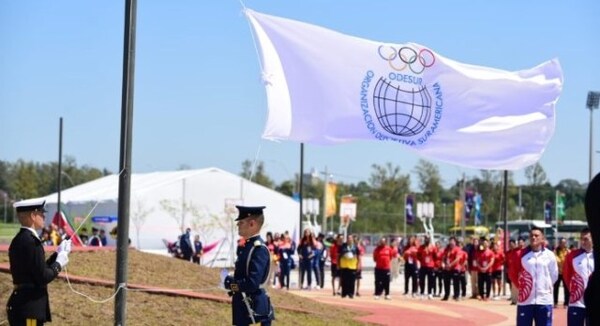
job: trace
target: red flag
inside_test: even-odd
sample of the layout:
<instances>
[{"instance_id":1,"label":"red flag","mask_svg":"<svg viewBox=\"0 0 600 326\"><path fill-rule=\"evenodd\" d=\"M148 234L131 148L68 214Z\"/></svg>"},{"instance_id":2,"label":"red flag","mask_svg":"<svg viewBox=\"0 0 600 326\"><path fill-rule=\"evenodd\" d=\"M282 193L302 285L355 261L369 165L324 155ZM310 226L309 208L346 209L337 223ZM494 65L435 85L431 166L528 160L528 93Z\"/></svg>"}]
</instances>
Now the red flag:
<instances>
[{"instance_id":1,"label":"red flag","mask_svg":"<svg viewBox=\"0 0 600 326\"><path fill-rule=\"evenodd\" d=\"M218 240L214 242L203 247L203 252L205 253L209 252L215 248L222 240Z\"/></svg>"},{"instance_id":2,"label":"red flag","mask_svg":"<svg viewBox=\"0 0 600 326\"><path fill-rule=\"evenodd\" d=\"M53 218L52 223L63 229L68 236L70 236L70 237L72 241L72 245L77 246L83 246L83 244L81 240L77 234L75 234L74 230L65 216L64 213L60 212L56 212Z\"/></svg>"}]
</instances>

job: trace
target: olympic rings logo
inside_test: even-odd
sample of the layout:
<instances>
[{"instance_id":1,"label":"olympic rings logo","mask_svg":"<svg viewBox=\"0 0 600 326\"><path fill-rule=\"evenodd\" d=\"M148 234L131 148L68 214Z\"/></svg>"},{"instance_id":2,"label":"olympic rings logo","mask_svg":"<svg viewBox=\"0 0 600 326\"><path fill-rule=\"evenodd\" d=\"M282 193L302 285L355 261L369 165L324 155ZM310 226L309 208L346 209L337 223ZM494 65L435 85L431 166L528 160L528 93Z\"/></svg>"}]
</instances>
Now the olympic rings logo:
<instances>
[{"instance_id":1,"label":"olympic rings logo","mask_svg":"<svg viewBox=\"0 0 600 326\"><path fill-rule=\"evenodd\" d=\"M407 67L415 74L420 74L427 68L431 67L435 62L435 56L431 50L425 48L418 51L406 46L402 47L398 50L392 46L379 45L378 52L379 56L384 60L388 62L391 68L396 71L404 71Z\"/></svg>"}]
</instances>

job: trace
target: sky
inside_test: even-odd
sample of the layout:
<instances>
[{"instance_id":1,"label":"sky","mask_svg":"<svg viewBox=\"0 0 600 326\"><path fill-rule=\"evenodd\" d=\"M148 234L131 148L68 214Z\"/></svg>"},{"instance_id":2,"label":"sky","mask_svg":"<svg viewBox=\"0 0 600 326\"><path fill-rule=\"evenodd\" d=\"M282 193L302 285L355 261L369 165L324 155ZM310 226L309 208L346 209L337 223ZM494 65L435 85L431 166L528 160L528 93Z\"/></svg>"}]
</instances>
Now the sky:
<instances>
[{"instance_id":1,"label":"sky","mask_svg":"<svg viewBox=\"0 0 600 326\"><path fill-rule=\"evenodd\" d=\"M175 170L183 166L191 168L217 167L238 174L244 160L263 160L267 173L277 182L292 179L300 168L300 144L293 142L276 142L260 139L267 116L266 93L260 77L259 61L250 28L239 1L158 1L138 1L136 38L132 166L135 173ZM370 40L393 43L415 42L427 46L443 56L461 62L513 71L530 68L550 59L559 58L564 74L564 88L556 108L556 131L540 161L552 185L567 177L585 183L588 178L590 113L585 106L588 90L600 91L600 1L572 1L397 1L313 0L293 1L257 0L243 2L246 7L268 14L302 21ZM86 165L117 172L119 167L124 16L124 1L24 1L0 1L0 160L13 162L19 159L41 162L57 161L59 118L63 118L63 155L74 157L79 166ZM328 170L334 180L351 183L368 180L374 164L391 163L401 167L401 173L412 175L412 188L418 188L414 168L420 158L396 143L358 141L334 146L304 145L304 172ZM453 185L462 175L477 176L480 171L434 161L439 167L445 186ZM594 112L594 174L600 169L600 116ZM514 173L517 184L527 183L522 170Z\"/></svg>"}]
</instances>

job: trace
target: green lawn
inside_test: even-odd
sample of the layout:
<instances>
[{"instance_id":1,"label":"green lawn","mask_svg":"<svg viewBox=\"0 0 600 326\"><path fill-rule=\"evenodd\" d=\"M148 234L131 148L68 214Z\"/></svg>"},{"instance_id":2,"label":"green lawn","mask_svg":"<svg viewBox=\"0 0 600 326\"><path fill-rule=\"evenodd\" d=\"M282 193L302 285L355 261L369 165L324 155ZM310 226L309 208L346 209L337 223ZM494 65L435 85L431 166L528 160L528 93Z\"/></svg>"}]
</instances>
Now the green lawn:
<instances>
[{"instance_id":1,"label":"green lawn","mask_svg":"<svg viewBox=\"0 0 600 326\"><path fill-rule=\"evenodd\" d=\"M10 243L10 241L17 233L20 227L20 224L16 223L0 223L0 244L6 243Z\"/></svg>"}]
</instances>

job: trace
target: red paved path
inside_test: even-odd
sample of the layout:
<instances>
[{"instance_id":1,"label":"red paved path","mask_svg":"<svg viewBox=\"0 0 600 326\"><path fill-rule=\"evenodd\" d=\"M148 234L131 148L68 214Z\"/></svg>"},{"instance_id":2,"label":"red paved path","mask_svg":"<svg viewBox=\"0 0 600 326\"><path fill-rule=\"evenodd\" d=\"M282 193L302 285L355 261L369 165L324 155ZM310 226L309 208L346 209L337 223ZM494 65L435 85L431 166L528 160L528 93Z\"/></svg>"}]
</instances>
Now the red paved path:
<instances>
[{"instance_id":1,"label":"red paved path","mask_svg":"<svg viewBox=\"0 0 600 326\"><path fill-rule=\"evenodd\" d=\"M484 302L475 300L469 300L441 302L439 298L432 300L420 300L396 296L392 293L393 300L376 300L371 296L356 297L352 299L342 299L338 296L333 297L328 290L319 290L315 291L291 291L295 294L311 298L323 303L347 306L359 310L372 313L358 320L383 325L417 325L421 326L430 325L457 326L481 326L485 325L502 326L515 325L516 311L516 306L512 306L505 300ZM554 309L553 326L566 326L566 309L562 308Z\"/></svg>"}]
</instances>

